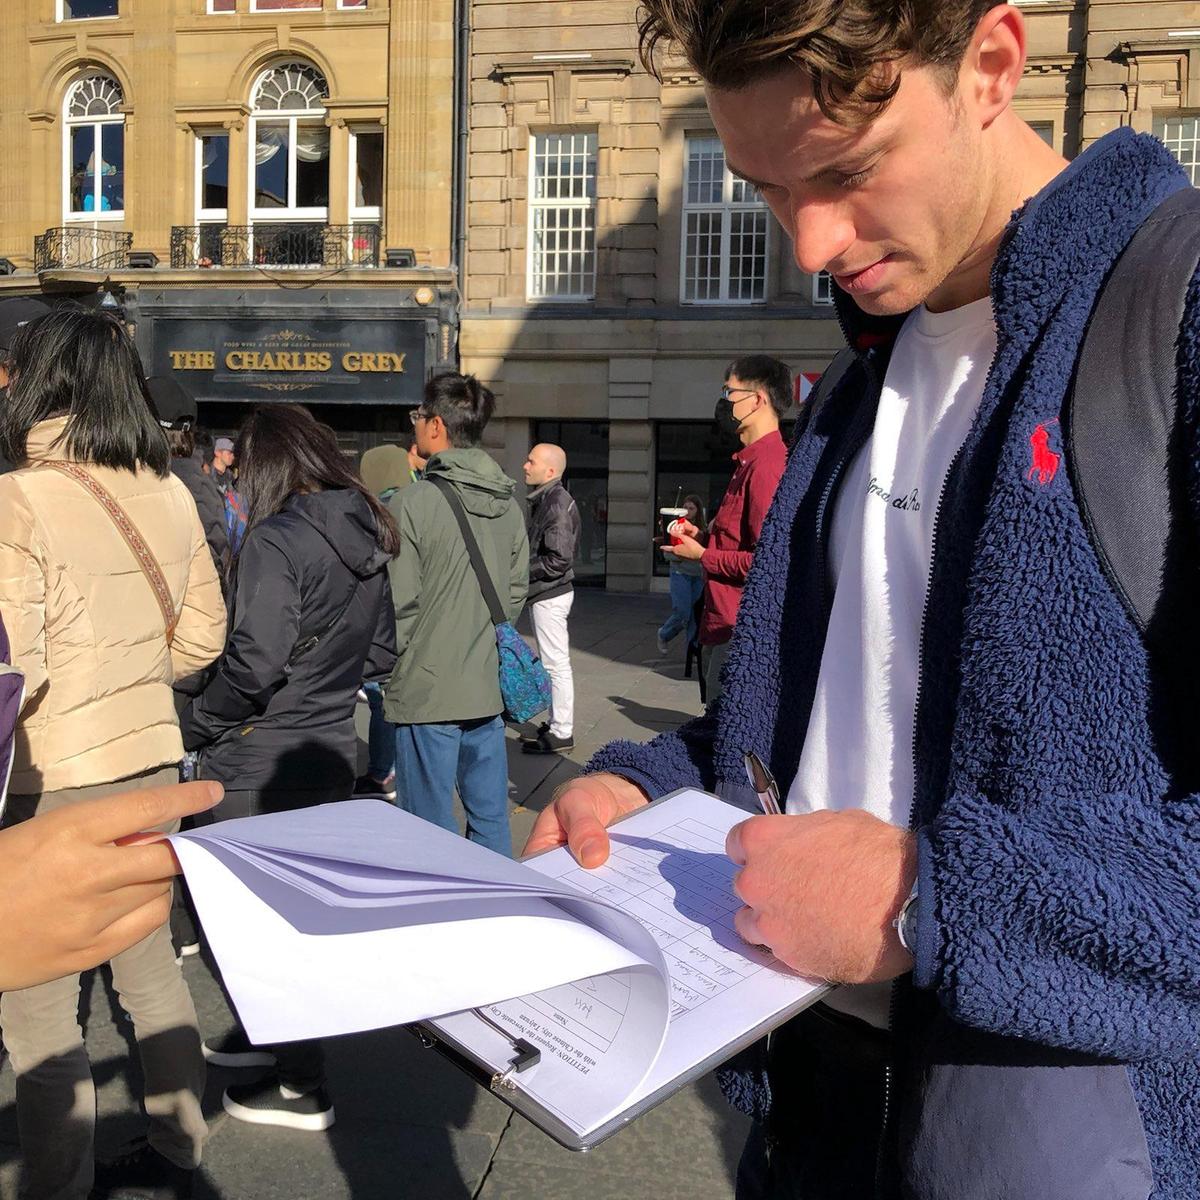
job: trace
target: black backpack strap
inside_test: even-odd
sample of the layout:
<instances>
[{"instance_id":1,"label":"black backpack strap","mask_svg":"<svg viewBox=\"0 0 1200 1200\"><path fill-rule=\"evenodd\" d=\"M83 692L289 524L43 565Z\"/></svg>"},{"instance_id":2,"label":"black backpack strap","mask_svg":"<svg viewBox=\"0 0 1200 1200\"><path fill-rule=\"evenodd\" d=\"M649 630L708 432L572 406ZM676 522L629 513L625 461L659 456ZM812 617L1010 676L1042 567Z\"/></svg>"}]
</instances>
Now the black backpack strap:
<instances>
[{"instance_id":1,"label":"black backpack strap","mask_svg":"<svg viewBox=\"0 0 1200 1200\"><path fill-rule=\"evenodd\" d=\"M477 540L470 527L466 512L454 487L444 478L433 476L426 479L437 487L448 503L458 523L472 567L476 575L493 624L498 626L507 622L508 618L487 569Z\"/></svg>"},{"instance_id":2,"label":"black backpack strap","mask_svg":"<svg viewBox=\"0 0 1200 1200\"><path fill-rule=\"evenodd\" d=\"M791 442L793 446L816 417L818 413L843 377L858 357L858 352L849 346L838 353L825 369L809 397L800 410L795 426Z\"/></svg>"},{"instance_id":3,"label":"black backpack strap","mask_svg":"<svg viewBox=\"0 0 1200 1200\"><path fill-rule=\"evenodd\" d=\"M1167 609L1180 610L1166 593L1181 575L1174 560L1189 542L1184 447L1177 398L1177 342L1189 289L1200 261L1200 191L1187 187L1174 193L1149 217L1122 254L1105 285L1090 320L1066 414L1067 463L1092 541L1110 578L1142 633L1162 629Z\"/></svg>"}]
</instances>

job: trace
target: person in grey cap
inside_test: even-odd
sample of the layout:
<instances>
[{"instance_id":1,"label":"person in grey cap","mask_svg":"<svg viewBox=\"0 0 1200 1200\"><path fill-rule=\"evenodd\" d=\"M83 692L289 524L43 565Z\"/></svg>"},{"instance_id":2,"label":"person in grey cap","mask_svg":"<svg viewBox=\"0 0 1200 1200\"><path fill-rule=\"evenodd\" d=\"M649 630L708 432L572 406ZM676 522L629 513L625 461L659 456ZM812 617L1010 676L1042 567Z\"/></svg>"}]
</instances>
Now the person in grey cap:
<instances>
[{"instance_id":1,"label":"person in grey cap","mask_svg":"<svg viewBox=\"0 0 1200 1200\"><path fill-rule=\"evenodd\" d=\"M234 486L233 466L235 459L235 445L232 439L225 437L218 437L214 442L212 465L212 478L223 495L229 489Z\"/></svg>"},{"instance_id":2,"label":"person in grey cap","mask_svg":"<svg viewBox=\"0 0 1200 1200\"><path fill-rule=\"evenodd\" d=\"M0 396L6 394L9 382L8 365L11 344L18 330L25 325L50 311L50 307L40 300L30 297L16 297L0 301ZM0 454L0 474L10 471L15 467Z\"/></svg>"}]
</instances>

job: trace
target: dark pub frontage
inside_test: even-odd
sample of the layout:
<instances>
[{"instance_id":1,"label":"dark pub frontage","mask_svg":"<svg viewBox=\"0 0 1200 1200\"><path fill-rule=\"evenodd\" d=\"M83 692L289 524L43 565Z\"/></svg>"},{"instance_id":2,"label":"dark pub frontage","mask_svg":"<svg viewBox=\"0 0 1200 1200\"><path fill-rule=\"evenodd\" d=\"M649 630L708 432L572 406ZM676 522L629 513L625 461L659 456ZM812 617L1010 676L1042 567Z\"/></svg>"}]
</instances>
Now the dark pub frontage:
<instances>
[{"instance_id":1,"label":"dark pub frontage","mask_svg":"<svg viewBox=\"0 0 1200 1200\"><path fill-rule=\"evenodd\" d=\"M264 403L301 403L334 428L344 451L355 458L376 444L404 441L411 429L407 413L420 402L423 385L431 374L456 367L458 308L453 270L420 267L403 270L357 270L335 280L312 280L303 272L274 271L269 279L256 272L222 273L201 286L194 272L124 270L110 273L66 270L3 280L0 297L30 293L52 303L67 299L119 311L133 335L147 375L172 376L197 400L200 425L215 435L235 435L251 406Z\"/></svg>"},{"instance_id":2,"label":"dark pub frontage","mask_svg":"<svg viewBox=\"0 0 1200 1200\"><path fill-rule=\"evenodd\" d=\"M127 288L120 301L149 375L174 376L198 402L201 424L214 433L235 433L250 406L262 403L302 403L335 429L344 451L356 455L380 443L400 440L408 429L407 411L419 403L424 382L436 370L452 367L456 319L453 286L441 279L412 286L282 286L249 288L149 287Z\"/></svg>"}]
</instances>

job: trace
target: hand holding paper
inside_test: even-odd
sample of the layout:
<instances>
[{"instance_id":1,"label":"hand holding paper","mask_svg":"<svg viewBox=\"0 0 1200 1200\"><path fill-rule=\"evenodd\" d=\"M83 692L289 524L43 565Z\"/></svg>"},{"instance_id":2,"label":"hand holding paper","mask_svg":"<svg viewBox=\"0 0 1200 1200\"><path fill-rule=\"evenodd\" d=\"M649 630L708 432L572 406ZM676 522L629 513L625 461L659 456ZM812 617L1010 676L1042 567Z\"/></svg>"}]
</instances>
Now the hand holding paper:
<instances>
[{"instance_id":1,"label":"hand holding paper","mask_svg":"<svg viewBox=\"0 0 1200 1200\"><path fill-rule=\"evenodd\" d=\"M243 1024L253 1042L287 1041L437 1018L428 1027L491 1075L506 1075L516 1037L538 1048L541 1060L499 1093L575 1149L595 1143L633 1115L820 995L822 989L783 970L764 952L745 946L733 927L732 865L722 850L727 832L744 814L715 798L692 791L638 809L609 834L614 853L600 870L583 870L564 847L526 863L513 862L382 802L355 801L225 823L174 838L201 920ZM580 807L589 836L603 829L591 800Z\"/></svg>"}]
</instances>

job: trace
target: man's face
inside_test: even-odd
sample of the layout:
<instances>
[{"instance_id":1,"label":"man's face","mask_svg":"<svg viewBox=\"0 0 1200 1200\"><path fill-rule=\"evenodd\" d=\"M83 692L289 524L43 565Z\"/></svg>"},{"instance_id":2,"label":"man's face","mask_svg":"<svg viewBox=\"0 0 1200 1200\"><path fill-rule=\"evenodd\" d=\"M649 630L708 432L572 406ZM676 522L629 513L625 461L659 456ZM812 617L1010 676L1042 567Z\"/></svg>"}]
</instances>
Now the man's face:
<instances>
[{"instance_id":1,"label":"man's face","mask_svg":"<svg viewBox=\"0 0 1200 1200\"><path fill-rule=\"evenodd\" d=\"M413 421L414 435L414 444L420 459L427 460L437 452L439 447L433 443L433 439L441 425L440 418L427 416L418 409Z\"/></svg>"},{"instance_id":2,"label":"man's face","mask_svg":"<svg viewBox=\"0 0 1200 1200\"><path fill-rule=\"evenodd\" d=\"M904 313L927 299L963 262L979 251L984 232L991 176L978 121L973 121L969 106L947 92L942 78L928 68L904 69L899 91L885 111L865 126L839 126L824 115L815 101L806 73L789 67L737 91L708 88L708 105L732 171L761 186L762 196L792 240L795 262L807 274L828 270L864 311L878 315Z\"/></svg>"},{"instance_id":3,"label":"man's face","mask_svg":"<svg viewBox=\"0 0 1200 1200\"><path fill-rule=\"evenodd\" d=\"M214 450L213 459L219 473L223 473L233 465L235 457L234 452L224 449Z\"/></svg>"},{"instance_id":4,"label":"man's face","mask_svg":"<svg viewBox=\"0 0 1200 1200\"><path fill-rule=\"evenodd\" d=\"M548 482L551 473L540 452L540 447L533 447L523 465L524 477L527 486L538 487Z\"/></svg>"},{"instance_id":5,"label":"man's face","mask_svg":"<svg viewBox=\"0 0 1200 1200\"><path fill-rule=\"evenodd\" d=\"M770 400L760 387L735 375L730 375L726 380L724 386L731 404L734 418L740 425L765 406L769 406Z\"/></svg>"}]
</instances>

